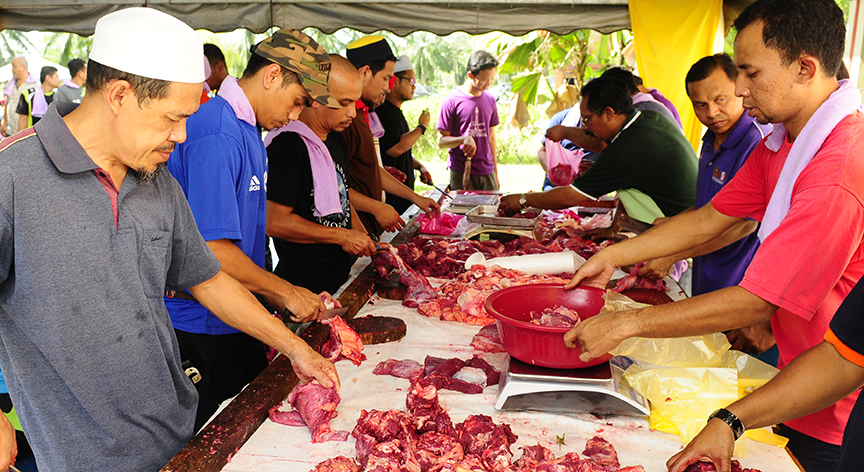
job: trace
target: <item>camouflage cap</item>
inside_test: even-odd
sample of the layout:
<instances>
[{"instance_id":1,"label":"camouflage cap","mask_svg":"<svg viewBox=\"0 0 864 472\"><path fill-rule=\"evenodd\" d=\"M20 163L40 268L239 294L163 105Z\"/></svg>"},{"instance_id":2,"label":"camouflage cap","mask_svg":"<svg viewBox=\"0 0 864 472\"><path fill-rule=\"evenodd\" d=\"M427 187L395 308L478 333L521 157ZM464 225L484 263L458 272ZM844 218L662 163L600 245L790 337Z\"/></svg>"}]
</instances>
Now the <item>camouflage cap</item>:
<instances>
[{"instance_id":1,"label":"camouflage cap","mask_svg":"<svg viewBox=\"0 0 864 472\"><path fill-rule=\"evenodd\" d=\"M282 66L298 75L302 84L314 100L330 108L341 108L339 102L332 96L327 85L331 64L330 57L326 50L307 35L299 31L291 29L280 29L271 36L253 47L252 52Z\"/></svg>"}]
</instances>

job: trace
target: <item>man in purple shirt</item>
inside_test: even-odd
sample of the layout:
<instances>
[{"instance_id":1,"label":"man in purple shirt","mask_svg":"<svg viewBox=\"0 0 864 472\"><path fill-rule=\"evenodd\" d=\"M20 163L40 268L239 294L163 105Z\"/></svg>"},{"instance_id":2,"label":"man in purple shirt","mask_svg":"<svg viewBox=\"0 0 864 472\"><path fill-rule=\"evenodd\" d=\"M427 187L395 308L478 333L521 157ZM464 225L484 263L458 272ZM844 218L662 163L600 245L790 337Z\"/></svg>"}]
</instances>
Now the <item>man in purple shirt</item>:
<instances>
[{"instance_id":1,"label":"man in purple shirt","mask_svg":"<svg viewBox=\"0 0 864 472\"><path fill-rule=\"evenodd\" d=\"M440 134L439 147L450 148L448 162L450 173L450 188L455 189L498 190L496 145L494 127L499 124L497 105L494 97L485 91L493 82L497 71L498 61L491 54L481 50L472 53L467 64L467 78L462 87L453 91L442 104L437 128Z\"/></svg>"}]
</instances>

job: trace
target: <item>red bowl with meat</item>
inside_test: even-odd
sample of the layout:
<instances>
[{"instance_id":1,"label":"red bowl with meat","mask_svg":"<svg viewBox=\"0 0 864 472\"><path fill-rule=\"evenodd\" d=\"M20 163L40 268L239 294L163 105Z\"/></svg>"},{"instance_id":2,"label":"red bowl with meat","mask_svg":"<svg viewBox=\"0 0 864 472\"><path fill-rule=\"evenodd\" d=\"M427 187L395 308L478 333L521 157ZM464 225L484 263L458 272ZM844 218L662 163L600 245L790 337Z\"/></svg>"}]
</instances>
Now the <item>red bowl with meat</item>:
<instances>
[{"instance_id":1,"label":"red bowl with meat","mask_svg":"<svg viewBox=\"0 0 864 472\"><path fill-rule=\"evenodd\" d=\"M485 303L486 311L495 318L504 349L513 357L527 363L544 367L563 369L583 368L598 365L609 360L611 355L605 355L583 363L580 359L581 347L569 348L564 343L563 336L571 328L536 325L529 322L531 312L541 312L545 309L562 306L577 312L581 320L596 316L604 305L603 295L605 291L597 288L579 286L571 290L566 290L560 284L532 284L505 288L487 296Z\"/></svg>"}]
</instances>

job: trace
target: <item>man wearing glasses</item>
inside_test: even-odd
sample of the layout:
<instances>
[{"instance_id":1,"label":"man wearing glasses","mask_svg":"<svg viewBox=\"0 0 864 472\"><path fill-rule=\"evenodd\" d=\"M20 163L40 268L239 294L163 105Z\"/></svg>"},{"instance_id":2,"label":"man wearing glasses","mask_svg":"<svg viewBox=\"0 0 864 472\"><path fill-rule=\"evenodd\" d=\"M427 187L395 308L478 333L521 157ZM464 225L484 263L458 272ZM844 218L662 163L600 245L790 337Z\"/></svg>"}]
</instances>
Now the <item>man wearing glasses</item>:
<instances>
[{"instance_id":1,"label":"man wearing glasses","mask_svg":"<svg viewBox=\"0 0 864 472\"><path fill-rule=\"evenodd\" d=\"M507 213L514 213L527 206L545 209L561 209L577 205L586 200L593 200L616 190L628 215L650 225L656 217L676 215L695 203L695 194L697 170L697 158L692 147L676 125L656 111L634 111L631 97L624 82L610 78L598 78L583 86L580 107L582 128L587 136L606 145L592 167L569 186L555 188L544 192L508 195L502 199L501 206Z\"/></svg>"},{"instance_id":2,"label":"man wearing glasses","mask_svg":"<svg viewBox=\"0 0 864 472\"><path fill-rule=\"evenodd\" d=\"M385 166L394 167L406 175L403 184L414 190L415 170L420 171L420 181L428 185L432 184L431 175L422 163L413 158L412 149L415 144L426 131L430 123L430 113L425 109L419 117L417 126L411 130L401 109L403 103L414 98L416 86L416 77L411 60L406 54L397 58L390 84L391 90L383 104L375 110L384 129L384 135L379 138L382 161ZM402 215L413 203L406 199L387 193L385 202L392 206Z\"/></svg>"}]
</instances>

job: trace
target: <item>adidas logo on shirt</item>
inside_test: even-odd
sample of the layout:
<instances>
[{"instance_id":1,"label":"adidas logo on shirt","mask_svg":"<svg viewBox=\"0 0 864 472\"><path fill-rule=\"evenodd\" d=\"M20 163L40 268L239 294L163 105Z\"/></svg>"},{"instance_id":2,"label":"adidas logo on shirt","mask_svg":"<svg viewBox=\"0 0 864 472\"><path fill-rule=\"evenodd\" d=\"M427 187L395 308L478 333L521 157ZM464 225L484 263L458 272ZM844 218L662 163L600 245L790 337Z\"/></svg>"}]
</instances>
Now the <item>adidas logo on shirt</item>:
<instances>
[{"instance_id":1,"label":"adidas logo on shirt","mask_svg":"<svg viewBox=\"0 0 864 472\"><path fill-rule=\"evenodd\" d=\"M251 180L249 188L249 192L258 191L260 190L261 186L260 187L260 182L257 176L253 175L251 179Z\"/></svg>"}]
</instances>

